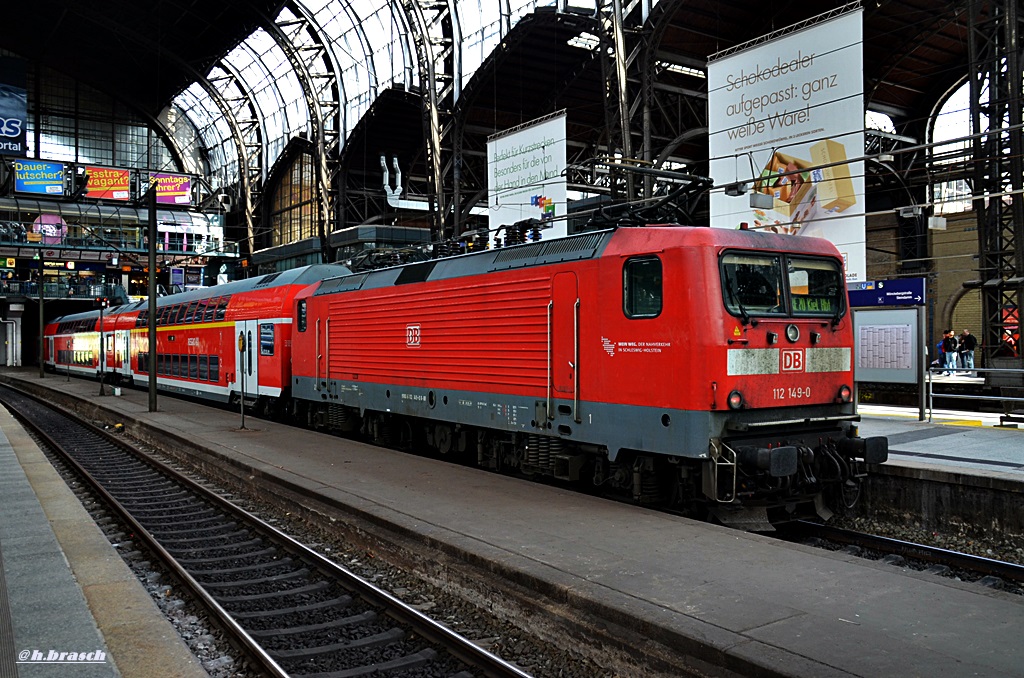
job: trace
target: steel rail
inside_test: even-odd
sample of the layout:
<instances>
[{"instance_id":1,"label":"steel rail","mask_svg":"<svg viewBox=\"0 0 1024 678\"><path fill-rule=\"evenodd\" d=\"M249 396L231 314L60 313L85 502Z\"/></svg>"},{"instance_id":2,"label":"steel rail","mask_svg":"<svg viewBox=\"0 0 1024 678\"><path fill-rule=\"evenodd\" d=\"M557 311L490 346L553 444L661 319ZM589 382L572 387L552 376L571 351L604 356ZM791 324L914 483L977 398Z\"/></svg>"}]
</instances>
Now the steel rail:
<instances>
[{"instance_id":1,"label":"steel rail","mask_svg":"<svg viewBox=\"0 0 1024 678\"><path fill-rule=\"evenodd\" d=\"M839 543L858 546L883 553L900 555L904 557L929 563L947 566L1020 583L1024 583L1024 565L1020 565L937 547L854 531L841 528L802 521L795 521L794 526L801 534Z\"/></svg>"},{"instance_id":2,"label":"steel rail","mask_svg":"<svg viewBox=\"0 0 1024 678\"><path fill-rule=\"evenodd\" d=\"M112 445L180 483L203 499L267 536L277 546L298 556L327 576L336 580L371 603L381 606L389 616L408 625L424 638L443 647L454 657L482 671L487 678L532 678L528 674L437 622L385 591L369 583L345 568L335 563L175 469L149 456L117 437L72 413L59 412L30 394L5 385L20 394L97 434ZM66 457L74 467L143 539L229 631L237 636L243 650L254 658L270 676L289 676L244 629L236 622L144 527L77 462L63 452L63 447L20 413L18 419Z\"/></svg>"}]
</instances>

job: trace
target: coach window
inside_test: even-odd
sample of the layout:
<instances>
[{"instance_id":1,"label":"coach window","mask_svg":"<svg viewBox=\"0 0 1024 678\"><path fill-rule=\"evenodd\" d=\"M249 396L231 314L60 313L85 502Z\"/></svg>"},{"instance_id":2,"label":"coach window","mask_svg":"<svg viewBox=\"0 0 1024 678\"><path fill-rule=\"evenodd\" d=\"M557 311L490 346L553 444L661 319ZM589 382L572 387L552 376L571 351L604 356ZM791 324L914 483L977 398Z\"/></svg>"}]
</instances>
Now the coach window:
<instances>
[{"instance_id":1,"label":"coach window","mask_svg":"<svg viewBox=\"0 0 1024 678\"><path fill-rule=\"evenodd\" d=\"M261 323L259 332L260 348L260 356L274 356L274 324L270 323Z\"/></svg>"},{"instance_id":2,"label":"coach window","mask_svg":"<svg viewBox=\"0 0 1024 678\"><path fill-rule=\"evenodd\" d=\"M630 259L625 262L623 273L623 306L626 317L631 318L652 318L661 314L663 297L662 284L662 265L660 259L655 256L645 256Z\"/></svg>"},{"instance_id":3,"label":"coach window","mask_svg":"<svg viewBox=\"0 0 1024 678\"><path fill-rule=\"evenodd\" d=\"M193 354L188 356L188 371L189 369L188 377L194 380L198 378L198 355Z\"/></svg>"},{"instance_id":4,"label":"coach window","mask_svg":"<svg viewBox=\"0 0 1024 678\"><path fill-rule=\"evenodd\" d=\"M208 365L208 355L202 354L204 355L199 355L199 380L203 381L207 381L209 372Z\"/></svg>"},{"instance_id":5,"label":"coach window","mask_svg":"<svg viewBox=\"0 0 1024 678\"><path fill-rule=\"evenodd\" d=\"M226 312L227 307L231 296L226 296L220 298L217 309L215 318L217 321L224 320Z\"/></svg>"},{"instance_id":6,"label":"coach window","mask_svg":"<svg viewBox=\"0 0 1024 678\"><path fill-rule=\"evenodd\" d=\"M175 324L182 324L184 321L188 307L188 304L181 303L177 307L178 311L175 320L174 319Z\"/></svg>"},{"instance_id":7,"label":"coach window","mask_svg":"<svg viewBox=\"0 0 1024 678\"><path fill-rule=\"evenodd\" d=\"M184 323L192 323L195 316L196 310L200 302L198 301L192 301L188 306L184 319ZM200 313L200 318L202 317Z\"/></svg>"},{"instance_id":8,"label":"coach window","mask_svg":"<svg viewBox=\"0 0 1024 678\"><path fill-rule=\"evenodd\" d=\"M203 322L211 322L214 320L219 298L215 297L208 300L205 312Z\"/></svg>"},{"instance_id":9,"label":"coach window","mask_svg":"<svg viewBox=\"0 0 1024 678\"><path fill-rule=\"evenodd\" d=\"M213 382L219 382L219 357L216 355L210 355L209 360L209 380Z\"/></svg>"}]
</instances>

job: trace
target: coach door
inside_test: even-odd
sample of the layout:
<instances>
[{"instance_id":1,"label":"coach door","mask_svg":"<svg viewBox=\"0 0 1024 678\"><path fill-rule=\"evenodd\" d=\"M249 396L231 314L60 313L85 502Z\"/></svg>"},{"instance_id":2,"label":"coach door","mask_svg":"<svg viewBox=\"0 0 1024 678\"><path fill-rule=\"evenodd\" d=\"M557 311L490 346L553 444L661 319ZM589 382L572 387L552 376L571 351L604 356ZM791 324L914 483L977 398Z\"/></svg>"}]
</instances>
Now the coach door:
<instances>
[{"instance_id":1,"label":"coach door","mask_svg":"<svg viewBox=\"0 0 1024 678\"><path fill-rule=\"evenodd\" d=\"M237 321L235 334L237 343L235 347L237 363L235 373L236 380L234 387L247 398L255 398L258 394L258 386L259 324L257 320Z\"/></svg>"},{"instance_id":2,"label":"coach door","mask_svg":"<svg viewBox=\"0 0 1024 678\"><path fill-rule=\"evenodd\" d=\"M130 347L130 331L122 330L117 330L115 333L114 345L115 343L115 369L121 376L126 378L130 376L131 372Z\"/></svg>"},{"instance_id":3,"label":"coach door","mask_svg":"<svg viewBox=\"0 0 1024 678\"><path fill-rule=\"evenodd\" d=\"M563 397L572 396L574 401L572 414L575 421L580 421L578 384L579 374L579 318L580 306L575 273L559 273L554 277L550 313L550 384L556 396ZM549 418L555 414L549 401L548 408Z\"/></svg>"}]
</instances>

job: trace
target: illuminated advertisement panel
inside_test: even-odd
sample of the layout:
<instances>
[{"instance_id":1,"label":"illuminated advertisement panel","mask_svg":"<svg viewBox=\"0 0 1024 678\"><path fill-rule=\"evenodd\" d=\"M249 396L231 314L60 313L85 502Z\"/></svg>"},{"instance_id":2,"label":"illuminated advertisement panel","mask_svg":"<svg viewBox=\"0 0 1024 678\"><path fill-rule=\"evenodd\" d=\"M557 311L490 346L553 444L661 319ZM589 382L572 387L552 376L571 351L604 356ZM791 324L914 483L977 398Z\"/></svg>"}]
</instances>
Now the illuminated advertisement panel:
<instances>
[{"instance_id":1,"label":"illuminated advertisement panel","mask_svg":"<svg viewBox=\"0 0 1024 678\"><path fill-rule=\"evenodd\" d=\"M24 60L7 57L0 57L0 155L26 155L27 102L26 83L26 64Z\"/></svg>"},{"instance_id":2,"label":"illuminated advertisement panel","mask_svg":"<svg viewBox=\"0 0 1024 678\"><path fill-rule=\"evenodd\" d=\"M186 206L191 204L191 177L186 175L167 173L150 173L147 179L148 183L155 179L157 183L157 203L171 205Z\"/></svg>"},{"instance_id":3,"label":"illuminated advertisement panel","mask_svg":"<svg viewBox=\"0 0 1024 678\"><path fill-rule=\"evenodd\" d=\"M15 177L15 192L60 196L64 194L65 180L65 168L63 163L47 161L23 159L13 161Z\"/></svg>"},{"instance_id":4,"label":"illuminated advertisement panel","mask_svg":"<svg viewBox=\"0 0 1024 678\"><path fill-rule=\"evenodd\" d=\"M859 9L834 17L822 16L819 22L783 30L712 56L708 63L710 172L716 184L710 196L711 226L726 228L747 228L772 232L826 238L836 245L844 259L847 282L866 280L865 201L864 186L863 11Z\"/></svg>"},{"instance_id":5,"label":"illuminated advertisement panel","mask_svg":"<svg viewBox=\"0 0 1024 678\"><path fill-rule=\"evenodd\" d=\"M98 166L86 166L85 169L88 179L85 198L124 201L128 201L130 197L130 171L126 169L111 168Z\"/></svg>"}]
</instances>

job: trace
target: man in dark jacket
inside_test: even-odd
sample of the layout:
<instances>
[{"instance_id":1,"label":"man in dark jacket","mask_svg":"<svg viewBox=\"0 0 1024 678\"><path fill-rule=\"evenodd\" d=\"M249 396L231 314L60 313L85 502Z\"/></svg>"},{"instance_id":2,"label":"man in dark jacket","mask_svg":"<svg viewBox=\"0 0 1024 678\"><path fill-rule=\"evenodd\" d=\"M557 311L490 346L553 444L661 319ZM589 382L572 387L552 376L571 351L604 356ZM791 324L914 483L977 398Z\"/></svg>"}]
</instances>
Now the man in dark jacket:
<instances>
[{"instance_id":1,"label":"man in dark jacket","mask_svg":"<svg viewBox=\"0 0 1024 678\"><path fill-rule=\"evenodd\" d=\"M977 347L977 338L966 329L964 329L958 340L958 345L959 367L968 370L965 376L977 376L974 372L975 367L974 362L974 352Z\"/></svg>"},{"instance_id":2,"label":"man in dark jacket","mask_svg":"<svg viewBox=\"0 0 1024 678\"><path fill-rule=\"evenodd\" d=\"M942 347L945 359L945 363L944 367L946 371L942 374L946 376L954 375L957 368L958 350L958 341L952 330L947 330L944 334L944 338Z\"/></svg>"}]
</instances>

